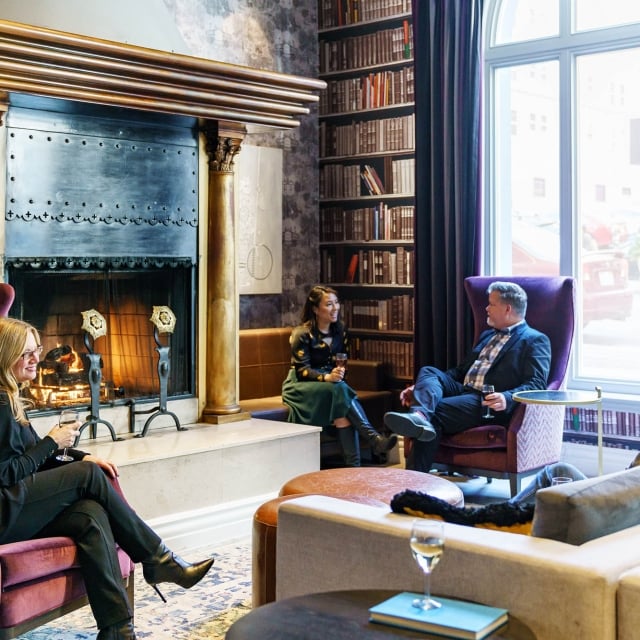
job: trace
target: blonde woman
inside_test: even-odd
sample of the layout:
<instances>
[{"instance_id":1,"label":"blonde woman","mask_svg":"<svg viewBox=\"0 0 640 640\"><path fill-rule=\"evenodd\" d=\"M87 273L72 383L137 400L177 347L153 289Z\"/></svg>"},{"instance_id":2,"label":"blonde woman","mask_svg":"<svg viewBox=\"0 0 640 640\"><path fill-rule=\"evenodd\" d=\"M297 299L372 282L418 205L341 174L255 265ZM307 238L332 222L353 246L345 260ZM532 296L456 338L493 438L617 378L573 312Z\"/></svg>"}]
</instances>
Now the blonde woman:
<instances>
[{"instance_id":1,"label":"blonde woman","mask_svg":"<svg viewBox=\"0 0 640 640\"><path fill-rule=\"evenodd\" d=\"M119 475L115 464L73 448L68 449L74 462L58 462L55 457L60 449L72 446L78 434L79 423L54 427L41 439L29 422L19 391L35 378L42 346L36 329L23 321L0 317L0 544L49 536L70 536L75 542L89 600L99 631L97 640L131 640L136 638L133 623L133 616L120 572L116 552L116 543L136 562L142 562L145 580L155 588L156 583L171 582L188 589L201 580L213 564L212 557L197 564L189 564L171 552L152 529L130 508L108 480Z\"/></svg>"}]
</instances>

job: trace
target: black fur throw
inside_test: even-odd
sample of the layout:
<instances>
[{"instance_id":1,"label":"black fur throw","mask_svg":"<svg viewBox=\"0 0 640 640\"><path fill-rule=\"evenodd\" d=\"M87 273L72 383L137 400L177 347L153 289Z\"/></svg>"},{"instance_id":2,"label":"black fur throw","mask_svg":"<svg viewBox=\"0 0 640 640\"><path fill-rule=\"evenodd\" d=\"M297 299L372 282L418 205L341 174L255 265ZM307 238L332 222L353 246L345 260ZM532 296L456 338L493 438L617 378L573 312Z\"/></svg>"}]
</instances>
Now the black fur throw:
<instances>
[{"instance_id":1,"label":"black fur throw","mask_svg":"<svg viewBox=\"0 0 640 640\"><path fill-rule=\"evenodd\" d=\"M391 508L394 513L417 515L422 514L426 517L431 516L438 516L447 522L468 526L491 525L498 527L508 527L529 523L533 520L534 504L513 504L509 502L496 503L478 507L458 507L451 505L445 501L427 494L411 490L406 490L394 496L391 502Z\"/></svg>"}]
</instances>

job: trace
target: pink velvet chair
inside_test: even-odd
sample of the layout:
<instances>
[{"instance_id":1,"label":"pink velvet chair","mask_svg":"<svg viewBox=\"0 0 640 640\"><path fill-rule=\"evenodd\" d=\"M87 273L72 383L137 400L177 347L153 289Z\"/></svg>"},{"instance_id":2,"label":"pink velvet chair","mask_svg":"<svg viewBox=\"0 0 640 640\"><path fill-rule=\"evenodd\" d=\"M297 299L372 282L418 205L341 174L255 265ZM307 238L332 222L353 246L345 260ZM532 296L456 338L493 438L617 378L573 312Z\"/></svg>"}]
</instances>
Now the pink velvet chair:
<instances>
[{"instance_id":1,"label":"pink velvet chair","mask_svg":"<svg viewBox=\"0 0 640 640\"><path fill-rule=\"evenodd\" d=\"M434 468L445 471L496 478L509 478L511 495L515 495L520 489L521 479L547 465L560 460L563 434L564 406L518 405L508 426L485 424L460 433L442 438L435 459ZM465 280L464 286L473 313L475 340L483 330L488 328L486 324L487 287L494 280L504 280L514 282L522 286L528 294L527 323L546 334L551 342L552 359L548 384L549 389L563 388L572 347L575 323L575 280L569 277L493 277L470 277Z\"/></svg>"},{"instance_id":2,"label":"pink velvet chair","mask_svg":"<svg viewBox=\"0 0 640 640\"><path fill-rule=\"evenodd\" d=\"M0 640L7 640L18 636L87 604L86 590L77 559L77 549L72 539L67 537L51 537L24 541L0 545ZM121 571L132 606L134 601L133 586L134 565L127 555L119 548L118 557ZM0 282L0 315L6 316L16 295L13 286ZM113 483L116 489L122 494L117 478Z\"/></svg>"}]
</instances>

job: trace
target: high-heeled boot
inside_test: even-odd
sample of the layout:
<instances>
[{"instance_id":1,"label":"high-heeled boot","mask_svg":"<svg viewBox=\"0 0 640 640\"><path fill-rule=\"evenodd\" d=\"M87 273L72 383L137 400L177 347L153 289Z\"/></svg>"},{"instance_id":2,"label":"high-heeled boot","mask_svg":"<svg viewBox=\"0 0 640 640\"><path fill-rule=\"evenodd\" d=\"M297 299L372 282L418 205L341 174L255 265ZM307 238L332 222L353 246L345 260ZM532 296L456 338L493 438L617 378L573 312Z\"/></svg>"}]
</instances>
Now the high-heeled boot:
<instances>
[{"instance_id":1,"label":"high-heeled boot","mask_svg":"<svg viewBox=\"0 0 640 640\"><path fill-rule=\"evenodd\" d=\"M385 453L392 449L397 443L397 436L394 434L389 437L384 436L374 429L369 420L364 410L358 400L353 400L352 404L346 417L369 444L375 454L380 454Z\"/></svg>"},{"instance_id":2,"label":"high-heeled boot","mask_svg":"<svg viewBox=\"0 0 640 640\"><path fill-rule=\"evenodd\" d=\"M361 462L360 457L360 451L359 447L358 436L353 426L349 425L349 426L338 428L336 428L338 440L341 446L344 462L347 467L360 467Z\"/></svg>"},{"instance_id":3,"label":"high-heeled boot","mask_svg":"<svg viewBox=\"0 0 640 640\"><path fill-rule=\"evenodd\" d=\"M191 564L179 557L161 543L152 556L142 561L144 580L153 587L164 602L167 601L157 587L157 583L168 582L174 583L186 589L190 588L199 582L206 574L214 563L214 558Z\"/></svg>"},{"instance_id":4,"label":"high-heeled boot","mask_svg":"<svg viewBox=\"0 0 640 640\"><path fill-rule=\"evenodd\" d=\"M131 619L106 627L100 630L95 640L136 640L136 637L133 625Z\"/></svg>"}]
</instances>

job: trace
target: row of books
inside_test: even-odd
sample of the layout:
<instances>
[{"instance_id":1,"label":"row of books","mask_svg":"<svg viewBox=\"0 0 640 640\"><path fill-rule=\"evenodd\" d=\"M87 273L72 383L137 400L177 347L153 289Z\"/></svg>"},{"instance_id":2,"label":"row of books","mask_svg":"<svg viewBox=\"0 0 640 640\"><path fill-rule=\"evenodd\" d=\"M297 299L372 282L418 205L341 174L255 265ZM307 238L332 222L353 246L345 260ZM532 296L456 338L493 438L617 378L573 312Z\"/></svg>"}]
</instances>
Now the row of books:
<instances>
[{"instance_id":1,"label":"row of books","mask_svg":"<svg viewBox=\"0 0 640 640\"><path fill-rule=\"evenodd\" d=\"M368 34L343 38L339 40L321 40L319 44L320 73L329 73L349 70L353 70L395 62L413 60L413 35L412 26L408 21L404 21L403 26L393 29L387 29Z\"/></svg>"},{"instance_id":2,"label":"row of books","mask_svg":"<svg viewBox=\"0 0 640 640\"><path fill-rule=\"evenodd\" d=\"M603 427L603 434L608 435L640 438L640 414L603 409L602 411ZM563 430L597 434L597 409L582 408L574 407L566 410Z\"/></svg>"},{"instance_id":3,"label":"row of books","mask_svg":"<svg viewBox=\"0 0 640 640\"><path fill-rule=\"evenodd\" d=\"M413 295L398 295L388 299L370 300L341 300L341 317L348 327L355 329L370 329L382 331L414 331L414 308Z\"/></svg>"},{"instance_id":4,"label":"row of books","mask_svg":"<svg viewBox=\"0 0 640 640\"><path fill-rule=\"evenodd\" d=\"M321 115L353 112L393 105L397 105L414 102L415 96L414 70L412 65L396 71L389 70L349 79L329 81L326 89L320 94L319 111Z\"/></svg>"},{"instance_id":5,"label":"row of books","mask_svg":"<svg viewBox=\"0 0 640 640\"><path fill-rule=\"evenodd\" d=\"M320 168L319 183L320 199L360 197L364 195L402 194L413 195L415 183L415 158L395 159L388 156L383 159L384 169L382 178L378 173L374 166L366 164L362 165L325 164Z\"/></svg>"},{"instance_id":6,"label":"row of books","mask_svg":"<svg viewBox=\"0 0 640 640\"><path fill-rule=\"evenodd\" d=\"M414 250L397 247L393 250L371 249L362 249L350 255L346 264L343 247L321 249L321 260L322 278L324 282L333 283L351 283L385 285L414 285L415 262Z\"/></svg>"},{"instance_id":7,"label":"row of books","mask_svg":"<svg viewBox=\"0 0 640 640\"><path fill-rule=\"evenodd\" d=\"M400 240L412 241L414 237L414 220L415 210L413 205L407 205L390 207L383 202L373 207L353 209L344 209L340 207L323 208L320 212L320 242Z\"/></svg>"},{"instance_id":8,"label":"row of books","mask_svg":"<svg viewBox=\"0 0 640 640\"><path fill-rule=\"evenodd\" d=\"M385 363L389 372L393 377L400 378L413 378L414 372L414 350L413 343L409 341L373 339L363 338L352 339L352 352L354 348L358 359L378 361Z\"/></svg>"},{"instance_id":9,"label":"row of books","mask_svg":"<svg viewBox=\"0 0 640 640\"><path fill-rule=\"evenodd\" d=\"M324 122L320 122L320 158L326 158L337 156L347 156L370 153L400 151L412 151L415 146L415 119L413 113L409 115L360 122L354 121L346 125L335 125Z\"/></svg>"},{"instance_id":10,"label":"row of books","mask_svg":"<svg viewBox=\"0 0 640 640\"><path fill-rule=\"evenodd\" d=\"M348 25L366 21L406 14L412 11L411 0L319 0L318 22L321 29Z\"/></svg>"}]
</instances>

